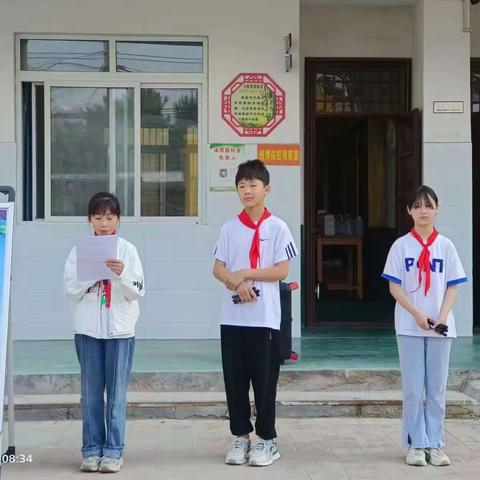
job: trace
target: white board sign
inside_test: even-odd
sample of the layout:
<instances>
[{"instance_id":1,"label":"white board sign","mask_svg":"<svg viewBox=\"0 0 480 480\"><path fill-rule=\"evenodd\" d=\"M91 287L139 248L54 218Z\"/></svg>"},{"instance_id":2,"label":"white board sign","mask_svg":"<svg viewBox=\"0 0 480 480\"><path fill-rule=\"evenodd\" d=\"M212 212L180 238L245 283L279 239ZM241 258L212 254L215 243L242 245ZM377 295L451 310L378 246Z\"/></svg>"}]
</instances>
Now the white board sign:
<instances>
[{"instance_id":1,"label":"white board sign","mask_svg":"<svg viewBox=\"0 0 480 480\"><path fill-rule=\"evenodd\" d=\"M257 158L257 144L238 144L216 143L209 144L208 159L210 174L210 192L236 192L235 181L235 177L240 163Z\"/></svg>"},{"instance_id":2,"label":"white board sign","mask_svg":"<svg viewBox=\"0 0 480 480\"><path fill-rule=\"evenodd\" d=\"M464 101L433 101L433 113L464 113Z\"/></svg>"},{"instance_id":3,"label":"white board sign","mask_svg":"<svg viewBox=\"0 0 480 480\"><path fill-rule=\"evenodd\" d=\"M208 159L210 167L210 192L216 192L235 191L235 177L239 164L246 161L245 148L245 144L222 144L217 143L209 145Z\"/></svg>"}]
</instances>

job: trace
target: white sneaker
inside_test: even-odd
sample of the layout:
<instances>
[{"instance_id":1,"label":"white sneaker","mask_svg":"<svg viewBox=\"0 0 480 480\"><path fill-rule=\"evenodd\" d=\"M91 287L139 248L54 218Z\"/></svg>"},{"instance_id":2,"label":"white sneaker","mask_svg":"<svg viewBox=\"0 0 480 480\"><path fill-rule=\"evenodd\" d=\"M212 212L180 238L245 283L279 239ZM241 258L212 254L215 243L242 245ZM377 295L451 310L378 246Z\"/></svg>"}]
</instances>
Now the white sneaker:
<instances>
[{"instance_id":1,"label":"white sneaker","mask_svg":"<svg viewBox=\"0 0 480 480\"><path fill-rule=\"evenodd\" d=\"M235 437L230 450L227 454L225 460L225 464L236 465L241 465L245 463L250 453L251 449L251 441L243 437Z\"/></svg>"},{"instance_id":2,"label":"white sneaker","mask_svg":"<svg viewBox=\"0 0 480 480\"><path fill-rule=\"evenodd\" d=\"M97 472L99 469L99 465L101 460L101 456L91 456L83 458L80 468L81 471L86 472Z\"/></svg>"},{"instance_id":3,"label":"white sneaker","mask_svg":"<svg viewBox=\"0 0 480 480\"><path fill-rule=\"evenodd\" d=\"M104 456L101 460L99 468L99 471L105 473L115 473L119 471L123 464L123 458L119 458L117 459Z\"/></svg>"},{"instance_id":4,"label":"white sneaker","mask_svg":"<svg viewBox=\"0 0 480 480\"><path fill-rule=\"evenodd\" d=\"M425 452L425 449L421 448L411 448L411 446L408 450L406 458L406 462L408 465L417 466L426 466L427 464Z\"/></svg>"},{"instance_id":5,"label":"white sneaker","mask_svg":"<svg viewBox=\"0 0 480 480\"><path fill-rule=\"evenodd\" d=\"M249 460L249 466L267 466L272 464L276 460L280 459L280 454L275 439L266 440L259 438L253 450Z\"/></svg>"},{"instance_id":6,"label":"white sneaker","mask_svg":"<svg viewBox=\"0 0 480 480\"><path fill-rule=\"evenodd\" d=\"M426 449L426 457L428 461L431 465L438 466L447 466L451 464L449 457L445 453L441 448L433 448L431 449Z\"/></svg>"}]
</instances>

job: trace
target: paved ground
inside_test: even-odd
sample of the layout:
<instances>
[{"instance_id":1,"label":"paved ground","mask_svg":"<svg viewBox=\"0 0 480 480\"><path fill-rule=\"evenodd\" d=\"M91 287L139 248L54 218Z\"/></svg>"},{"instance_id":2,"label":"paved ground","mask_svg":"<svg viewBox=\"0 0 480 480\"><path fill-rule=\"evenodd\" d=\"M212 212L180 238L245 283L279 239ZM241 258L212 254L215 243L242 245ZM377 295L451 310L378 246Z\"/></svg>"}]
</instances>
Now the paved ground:
<instances>
[{"instance_id":1,"label":"paved ground","mask_svg":"<svg viewBox=\"0 0 480 480\"><path fill-rule=\"evenodd\" d=\"M480 478L480 420L452 420L447 422L447 450L453 462L451 467L410 467L404 464L404 451L399 445L400 420L353 418L329 418L325 419L280 419L278 423L279 443L282 458L272 466L264 468L223 465L223 458L230 441L227 422L220 420L137 420L127 422L127 446L124 469L113 478L124 479L200 480L237 479L341 480L345 479L380 480L415 478L420 479L456 479L471 480ZM17 454L32 454L33 462L20 465L3 465L2 480L29 480L86 478L79 470L80 421L66 422L17 422ZM88 479L98 478L102 474L88 474Z\"/></svg>"}]
</instances>

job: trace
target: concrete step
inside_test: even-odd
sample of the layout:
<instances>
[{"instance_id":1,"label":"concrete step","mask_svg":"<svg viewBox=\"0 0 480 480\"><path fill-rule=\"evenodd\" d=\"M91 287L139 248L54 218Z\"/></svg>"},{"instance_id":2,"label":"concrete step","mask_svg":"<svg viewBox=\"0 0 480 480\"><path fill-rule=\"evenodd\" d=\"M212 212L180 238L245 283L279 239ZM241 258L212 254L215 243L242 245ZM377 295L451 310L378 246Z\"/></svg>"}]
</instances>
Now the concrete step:
<instances>
[{"instance_id":1,"label":"concrete step","mask_svg":"<svg viewBox=\"0 0 480 480\"><path fill-rule=\"evenodd\" d=\"M327 370L289 370L281 370L278 387L279 391L324 391L400 390L401 386L400 372L396 370L365 370L349 369ZM129 390L133 392L220 392L224 391L223 375L221 371L205 372L157 372L133 372L129 384ZM74 394L80 392L80 374L38 374L34 375L15 375L15 394L39 394L43 395L58 394ZM480 370L463 370L451 369L449 379L449 390L462 390L467 381L480 380Z\"/></svg>"},{"instance_id":2,"label":"concrete step","mask_svg":"<svg viewBox=\"0 0 480 480\"><path fill-rule=\"evenodd\" d=\"M396 418L401 416L401 390L365 391L292 391L284 390L277 393L277 416L282 417L373 417ZM198 392L128 392L128 418L173 418L177 419L194 418L228 418L228 413L224 392ZM17 420L61 420L81 418L79 394L15 395L15 414ZM448 391L447 418L471 418L480 416L480 400L471 397L460 391Z\"/></svg>"},{"instance_id":3,"label":"concrete step","mask_svg":"<svg viewBox=\"0 0 480 480\"><path fill-rule=\"evenodd\" d=\"M478 401L480 401L480 380L469 380L467 381L466 381L464 386L462 390L466 394L472 398Z\"/></svg>"}]
</instances>

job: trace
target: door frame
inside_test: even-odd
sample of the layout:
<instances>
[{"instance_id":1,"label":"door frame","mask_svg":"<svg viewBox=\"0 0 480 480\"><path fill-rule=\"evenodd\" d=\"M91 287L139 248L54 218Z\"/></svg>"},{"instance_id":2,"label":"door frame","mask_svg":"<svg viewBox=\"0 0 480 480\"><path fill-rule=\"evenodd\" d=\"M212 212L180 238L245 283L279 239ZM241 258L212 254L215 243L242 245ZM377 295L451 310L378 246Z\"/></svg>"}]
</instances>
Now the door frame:
<instances>
[{"instance_id":1,"label":"door frame","mask_svg":"<svg viewBox=\"0 0 480 480\"><path fill-rule=\"evenodd\" d=\"M305 281L303 290L304 310L304 327L319 326L315 319L315 263L309 260L316 257L315 244L315 184L316 174L315 161L316 119L318 115L324 118L371 118L378 117L382 118L405 114L411 111L412 84L411 79L412 60L408 58L329 58L305 57L305 84L304 113L305 117L304 140L304 251L305 259L303 263L305 268L303 277ZM357 113L353 112L323 113L316 113L315 90L315 80L314 76L319 67L367 69L390 68L399 68L402 75L400 93L401 111L384 113ZM321 324L328 325L329 321Z\"/></svg>"},{"instance_id":2,"label":"door frame","mask_svg":"<svg viewBox=\"0 0 480 480\"><path fill-rule=\"evenodd\" d=\"M470 76L471 98L471 103L470 107L471 117L472 163L472 256L472 273L473 295L473 328L477 330L480 326L480 295L476 286L476 280L480 271L480 251L477 245L480 236L477 225L480 218L480 188L476 180L480 177L480 165L478 168L475 163L477 150L480 158L480 144L476 145L477 142L474 142L474 133L476 133L477 125L480 121L480 112L473 112L473 73L480 73L480 58L476 57L471 57L470 62L471 72Z\"/></svg>"}]
</instances>

